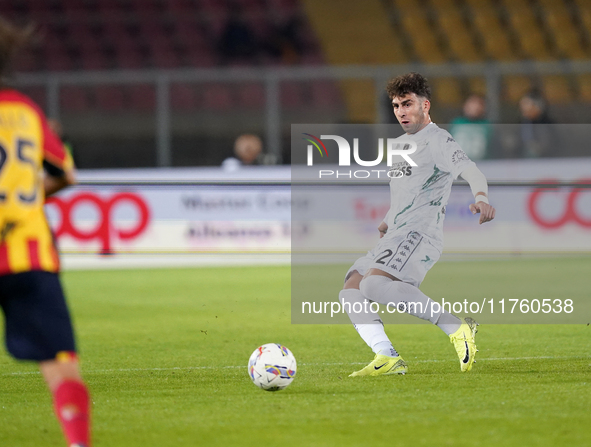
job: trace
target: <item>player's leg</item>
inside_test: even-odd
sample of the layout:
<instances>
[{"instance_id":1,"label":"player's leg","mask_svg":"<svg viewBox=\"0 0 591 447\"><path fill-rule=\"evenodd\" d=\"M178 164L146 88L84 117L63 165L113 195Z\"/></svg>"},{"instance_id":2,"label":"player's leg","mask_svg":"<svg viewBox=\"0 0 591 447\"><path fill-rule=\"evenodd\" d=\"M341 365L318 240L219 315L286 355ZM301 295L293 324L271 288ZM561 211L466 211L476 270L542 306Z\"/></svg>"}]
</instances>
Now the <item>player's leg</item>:
<instances>
[{"instance_id":1,"label":"player's leg","mask_svg":"<svg viewBox=\"0 0 591 447\"><path fill-rule=\"evenodd\" d=\"M394 303L398 306L402 305L406 312L436 325L450 337L450 341L453 345L460 361L461 371L470 371L474 362L477 349L475 344L476 322L470 318L461 319L437 306L433 309L433 301L413 285L405 283L378 269L370 269L360 284L360 288L364 296L372 300L383 304Z\"/></svg>"},{"instance_id":2,"label":"player's leg","mask_svg":"<svg viewBox=\"0 0 591 447\"><path fill-rule=\"evenodd\" d=\"M420 233L410 232L403 237L390 240L383 238L377 248L374 262L369 266L359 287L362 294L370 300L383 304L392 306L436 325L448 335L459 357L462 371L470 371L477 350L474 340L477 324L470 318L462 320L445 310L426 295L418 287L428 271L439 258L439 251L424 237Z\"/></svg>"},{"instance_id":3,"label":"player's leg","mask_svg":"<svg viewBox=\"0 0 591 447\"><path fill-rule=\"evenodd\" d=\"M88 391L80 376L76 358L73 332L68 311L58 276L52 273L34 271L2 277L2 306L6 319L6 344L10 353L17 359L37 361L53 397L55 411L69 446L89 446L89 398Z\"/></svg>"},{"instance_id":4,"label":"player's leg","mask_svg":"<svg viewBox=\"0 0 591 447\"><path fill-rule=\"evenodd\" d=\"M405 234L387 236L381 239L379 244L373 251L375 255L365 272L364 277L360 284L360 289L364 296L371 300L379 303L396 307L412 315L435 324L448 335L453 333L461 326L461 320L453 315L445 311L418 288L426 275L440 257L440 252L428 239L418 232L411 231Z\"/></svg>"},{"instance_id":5,"label":"player's leg","mask_svg":"<svg viewBox=\"0 0 591 447\"><path fill-rule=\"evenodd\" d=\"M429 321L437 326L441 329L449 336L458 330L462 322L458 317L442 309L438 304L434 302L417 287L413 285L402 281L390 274L379 269L370 269L360 284L360 289L363 295L369 299L385 305L392 303L397 309L401 309L405 312L424 320Z\"/></svg>"},{"instance_id":6,"label":"player's leg","mask_svg":"<svg viewBox=\"0 0 591 447\"><path fill-rule=\"evenodd\" d=\"M406 364L401 358L393 346L385 332L383 323L378 315L371 313L355 312L355 309L364 309L363 301L367 299L359 292L359 284L362 279L362 275L356 270L350 270L347 275L344 287L339 294L339 300L345 308L355 328L361 337L376 355L373 361L367 366L361 370L353 373L351 376L392 374L404 374L407 370Z\"/></svg>"},{"instance_id":7,"label":"player's leg","mask_svg":"<svg viewBox=\"0 0 591 447\"><path fill-rule=\"evenodd\" d=\"M74 354L69 352L59 353L58 359L39 362L39 368L52 394L55 412L70 446L89 447L89 419L89 393L80 375L77 361Z\"/></svg>"},{"instance_id":8,"label":"player's leg","mask_svg":"<svg viewBox=\"0 0 591 447\"><path fill-rule=\"evenodd\" d=\"M363 277L359 272L354 271L348 276L343 289L339 294L339 302L346 303L345 308L355 328L361 337L372 350L376 354L380 354L395 357L398 355L391 342L385 332L383 323L380 317L376 314L366 314L358 312L354 312L353 309L362 309L365 298L359 289L359 284Z\"/></svg>"}]
</instances>

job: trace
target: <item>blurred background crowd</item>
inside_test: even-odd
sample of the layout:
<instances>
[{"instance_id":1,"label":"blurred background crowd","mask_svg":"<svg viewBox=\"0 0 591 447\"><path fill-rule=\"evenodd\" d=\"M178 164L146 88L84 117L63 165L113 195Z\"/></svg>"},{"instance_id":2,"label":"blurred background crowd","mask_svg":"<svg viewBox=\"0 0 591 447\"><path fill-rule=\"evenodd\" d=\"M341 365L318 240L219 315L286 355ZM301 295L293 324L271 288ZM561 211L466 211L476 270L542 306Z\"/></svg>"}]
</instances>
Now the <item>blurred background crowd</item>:
<instances>
[{"instance_id":1,"label":"blurred background crowd","mask_svg":"<svg viewBox=\"0 0 591 447\"><path fill-rule=\"evenodd\" d=\"M40 104L72 147L79 168L178 166L223 166L233 169L241 164L290 164L290 125L294 123L395 123L384 89L387 79L412 69L428 76L433 88L432 119L448 128L473 159L481 159L588 155L586 124L591 116L591 0L86 0L13 0L3 3L1 14L16 23L33 23L38 29L36 41L18 58L13 84ZM242 151L244 145L255 149Z\"/></svg>"}]
</instances>

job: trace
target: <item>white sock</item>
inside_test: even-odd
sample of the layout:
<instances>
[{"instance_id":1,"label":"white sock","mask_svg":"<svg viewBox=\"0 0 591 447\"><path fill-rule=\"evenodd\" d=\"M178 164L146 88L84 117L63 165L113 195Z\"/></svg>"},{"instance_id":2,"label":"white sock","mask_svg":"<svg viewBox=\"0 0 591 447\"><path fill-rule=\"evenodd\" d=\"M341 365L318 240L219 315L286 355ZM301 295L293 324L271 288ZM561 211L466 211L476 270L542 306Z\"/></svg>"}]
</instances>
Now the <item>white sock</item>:
<instances>
[{"instance_id":1,"label":"white sock","mask_svg":"<svg viewBox=\"0 0 591 447\"><path fill-rule=\"evenodd\" d=\"M402 308L408 313L424 320L429 321L436 325L448 335L453 333L458 330L461 324L461 320L452 314L443 310L438 305L434 310L432 306L434 302L416 287L410 284L399 281L391 280L390 278L380 275L372 275L363 279L360 284L360 290L367 299L383 304L397 307L397 310Z\"/></svg>"},{"instance_id":2,"label":"white sock","mask_svg":"<svg viewBox=\"0 0 591 447\"><path fill-rule=\"evenodd\" d=\"M366 299L358 289L345 289L340 291L339 296L339 302L349 304L345 308L355 328L361 337L372 350L376 354L380 353L392 357L399 356L391 343L385 332L383 324L381 320L376 314L370 313L357 313L352 311L354 302L362 303Z\"/></svg>"}]
</instances>

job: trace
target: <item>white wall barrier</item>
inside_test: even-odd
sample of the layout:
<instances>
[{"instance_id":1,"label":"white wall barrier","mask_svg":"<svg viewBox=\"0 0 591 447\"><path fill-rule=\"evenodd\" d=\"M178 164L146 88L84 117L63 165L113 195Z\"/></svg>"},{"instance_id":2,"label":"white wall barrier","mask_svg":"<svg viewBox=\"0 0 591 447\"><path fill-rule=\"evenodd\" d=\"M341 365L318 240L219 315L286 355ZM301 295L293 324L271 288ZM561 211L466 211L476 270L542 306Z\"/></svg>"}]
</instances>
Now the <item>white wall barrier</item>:
<instances>
[{"instance_id":1,"label":"white wall barrier","mask_svg":"<svg viewBox=\"0 0 591 447\"><path fill-rule=\"evenodd\" d=\"M389 208L389 185L318 185L289 187L290 171L284 168L261 168L229 174L215 168L187 170L165 170L83 172L80 177L85 182L109 181L114 183L74 187L48 200L47 213L61 250L66 256L75 255L97 260L102 264L125 254L148 256L226 253L287 253L291 250L319 253L361 253L372 247L377 239L377 226ZM591 252L591 189L567 187L552 189L527 186L491 186L490 191L491 202L497 209L497 219L481 227L468 209L472 196L467 186L455 186L446 210L445 225L445 251L466 253ZM591 159L533 160L483 162L478 164L491 181L564 182L591 183ZM158 185L158 181L172 180L178 182ZM238 181L256 181L256 184L237 184Z\"/></svg>"}]
</instances>

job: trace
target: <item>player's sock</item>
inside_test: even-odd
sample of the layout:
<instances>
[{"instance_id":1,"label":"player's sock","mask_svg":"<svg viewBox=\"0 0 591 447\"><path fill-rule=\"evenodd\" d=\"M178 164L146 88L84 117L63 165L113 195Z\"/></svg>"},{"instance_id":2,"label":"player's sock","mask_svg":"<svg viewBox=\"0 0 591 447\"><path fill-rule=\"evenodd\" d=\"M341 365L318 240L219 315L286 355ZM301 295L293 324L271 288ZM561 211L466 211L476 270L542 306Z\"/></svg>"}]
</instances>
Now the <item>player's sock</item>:
<instances>
[{"instance_id":1,"label":"player's sock","mask_svg":"<svg viewBox=\"0 0 591 447\"><path fill-rule=\"evenodd\" d=\"M89 409L89 394L86 386L82 382L74 380L65 380L57 387L53 393L54 406L57 417L62 427L64 434L69 445L80 445L88 447L90 438Z\"/></svg>"},{"instance_id":2,"label":"player's sock","mask_svg":"<svg viewBox=\"0 0 591 447\"><path fill-rule=\"evenodd\" d=\"M390 341L382 341L372 346L372 349L374 353L390 357L398 357L399 355L397 351L395 349Z\"/></svg>"},{"instance_id":3,"label":"player's sock","mask_svg":"<svg viewBox=\"0 0 591 447\"><path fill-rule=\"evenodd\" d=\"M398 354L392 345L385 332L383 324L380 318L375 314L371 313L355 312L355 309L363 309L363 303L366 299L358 289L343 289L339 294L339 302L343 304L355 328L361 337L372 350L374 353L394 357L398 356ZM362 306L354 306L355 303L360 303Z\"/></svg>"},{"instance_id":4,"label":"player's sock","mask_svg":"<svg viewBox=\"0 0 591 447\"><path fill-rule=\"evenodd\" d=\"M462 320L450 313L446 311L442 311L440 316L436 323L437 326L445 332L448 336L456 332L460 327L462 323Z\"/></svg>"},{"instance_id":5,"label":"player's sock","mask_svg":"<svg viewBox=\"0 0 591 447\"><path fill-rule=\"evenodd\" d=\"M437 304L433 305L433 301L416 287L410 284L399 281L395 281L380 275L372 275L363 279L360 284L360 289L363 295L370 300L386 305L395 306L397 310L401 310L424 320L426 320L436 325L448 335L454 333L461 326L461 320L455 316L445 311Z\"/></svg>"}]
</instances>

